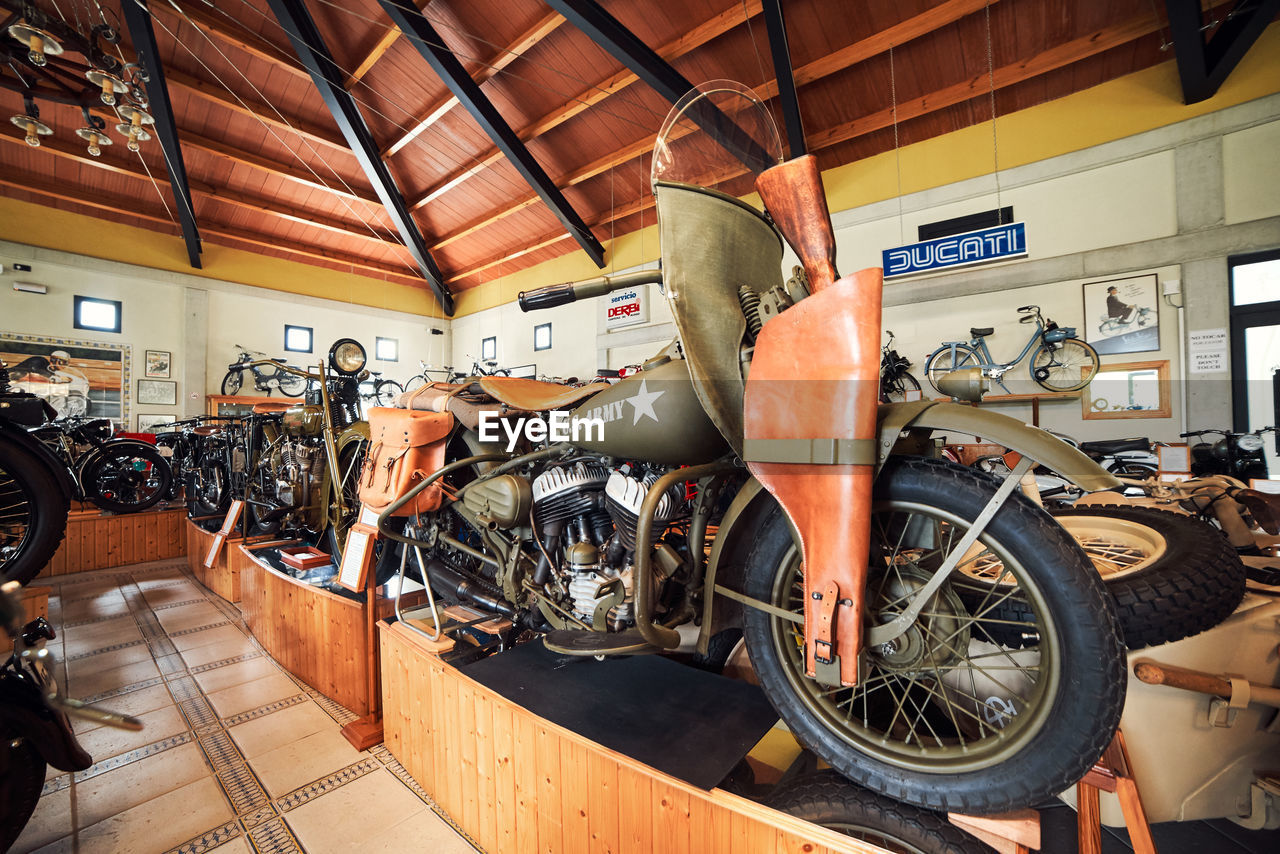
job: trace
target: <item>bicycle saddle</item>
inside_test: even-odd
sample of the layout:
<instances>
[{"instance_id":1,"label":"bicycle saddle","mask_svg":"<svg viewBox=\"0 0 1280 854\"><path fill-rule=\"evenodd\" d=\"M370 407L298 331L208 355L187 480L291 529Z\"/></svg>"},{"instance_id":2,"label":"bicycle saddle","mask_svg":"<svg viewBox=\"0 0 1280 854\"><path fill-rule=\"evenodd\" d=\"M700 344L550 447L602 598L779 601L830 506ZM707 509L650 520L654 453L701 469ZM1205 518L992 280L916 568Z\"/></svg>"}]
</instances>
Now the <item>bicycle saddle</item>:
<instances>
[{"instance_id":1,"label":"bicycle saddle","mask_svg":"<svg viewBox=\"0 0 1280 854\"><path fill-rule=\"evenodd\" d=\"M1080 450L1086 453L1096 453L1102 455L1107 455L1127 451L1150 451L1150 441L1147 437L1112 440L1089 441L1081 442L1079 446Z\"/></svg>"},{"instance_id":2,"label":"bicycle saddle","mask_svg":"<svg viewBox=\"0 0 1280 854\"><path fill-rule=\"evenodd\" d=\"M994 328L990 327L984 328L971 328L970 331L972 337L982 337L992 335L994 332Z\"/></svg>"}]
</instances>

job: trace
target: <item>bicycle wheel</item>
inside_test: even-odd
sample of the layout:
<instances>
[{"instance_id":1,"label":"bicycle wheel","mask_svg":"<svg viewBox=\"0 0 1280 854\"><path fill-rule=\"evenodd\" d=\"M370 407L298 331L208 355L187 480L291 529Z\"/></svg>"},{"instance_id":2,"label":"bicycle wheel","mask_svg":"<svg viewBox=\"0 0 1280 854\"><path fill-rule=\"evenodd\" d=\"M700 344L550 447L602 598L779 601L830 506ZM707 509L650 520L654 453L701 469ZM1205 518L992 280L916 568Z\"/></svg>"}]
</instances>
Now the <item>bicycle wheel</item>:
<instances>
[{"instance_id":1,"label":"bicycle wheel","mask_svg":"<svg viewBox=\"0 0 1280 854\"><path fill-rule=\"evenodd\" d=\"M1050 392L1068 392L1082 389L1091 382L1099 367L1099 354L1088 344L1078 339L1068 338L1056 344L1042 344L1032 357L1030 371L1035 382Z\"/></svg>"},{"instance_id":2,"label":"bicycle wheel","mask_svg":"<svg viewBox=\"0 0 1280 854\"><path fill-rule=\"evenodd\" d=\"M952 345L944 345L930 354L926 361L925 370L926 376L931 386L940 394L945 394L938 385L938 381L945 375L958 368L978 366L980 363L976 353L969 347L965 345L956 345L954 349L954 364L953 359Z\"/></svg>"},{"instance_id":3,"label":"bicycle wheel","mask_svg":"<svg viewBox=\"0 0 1280 854\"><path fill-rule=\"evenodd\" d=\"M224 377L221 386L221 391L224 396L230 396L238 394L243 382L243 370L230 370Z\"/></svg>"},{"instance_id":4,"label":"bicycle wheel","mask_svg":"<svg viewBox=\"0 0 1280 854\"><path fill-rule=\"evenodd\" d=\"M305 377L281 371L277 371L277 375L279 382L279 387L282 394L292 397L301 397L306 391L308 382Z\"/></svg>"},{"instance_id":5,"label":"bicycle wheel","mask_svg":"<svg viewBox=\"0 0 1280 854\"><path fill-rule=\"evenodd\" d=\"M394 406L396 399L406 390L401 384L393 380L382 380L377 384L374 397L374 401L378 406L387 407Z\"/></svg>"},{"instance_id":6,"label":"bicycle wheel","mask_svg":"<svg viewBox=\"0 0 1280 854\"><path fill-rule=\"evenodd\" d=\"M429 381L421 374L417 374L408 379L403 385L404 391L413 391L427 383Z\"/></svg>"},{"instance_id":7,"label":"bicycle wheel","mask_svg":"<svg viewBox=\"0 0 1280 854\"><path fill-rule=\"evenodd\" d=\"M908 392L921 392L921 386L914 376L907 372L903 372L895 377L886 379L882 386L881 394L882 402L889 403L902 402L908 400ZM919 394L912 394L909 399L918 399Z\"/></svg>"}]
</instances>

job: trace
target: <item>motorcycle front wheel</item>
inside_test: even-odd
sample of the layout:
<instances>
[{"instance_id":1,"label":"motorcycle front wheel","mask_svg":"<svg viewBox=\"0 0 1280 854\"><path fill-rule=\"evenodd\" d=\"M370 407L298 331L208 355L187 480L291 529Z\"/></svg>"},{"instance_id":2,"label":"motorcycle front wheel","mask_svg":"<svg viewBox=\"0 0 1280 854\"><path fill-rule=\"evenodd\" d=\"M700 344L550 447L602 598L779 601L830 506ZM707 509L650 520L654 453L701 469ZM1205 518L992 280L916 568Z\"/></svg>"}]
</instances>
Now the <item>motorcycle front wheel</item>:
<instances>
[{"instance_id":1,"label":"motorcycle front wheel","mask_svg":"<svg viewBox=\"0 0 1280 854\"><path fill-rule=\"evenodd\" d=\"M86 498L101 509L121 513L139 512L153 506L165 497L172 479L172 472L167 460L154 448L128 443L113 446L109 444L104 447L99 458L91 462L82 475L82 485Z\"/></svg>"},{"instance_id":2,"label":"motorcycle front wheel","mask_svg":"<svg viewBox=\"0 0 1280 854\"><path fill-rule=\"evenodd\" d=\"M7 752L7 756L0 757L0 804L0 851L8 851L21 834L35 809L41 793L46 771L46 763L39 752L26 737L13 738L8 732L0 733L3 738L1 749Z\"/></svg>"},{"instance_id":3,"label":"motorcycle front wheel","mask_svg":"<svg viewBox=\"0 0 1280 854\"><path fill-rule=\"evenodd\" d=\"M1003 812L1049 799L1076 783L1102 755L1118 724L1126 688L1123 647L1112 603L1087 557L1059 524L1017 492L1008 498L960 564L988 558L1002 562L1007 585L975 585L958 570L928 602L911 629L893 641L862 652L859 683L853 687L829 687L805 675L802 624L754 608L745 609L745 634L751 659L768 697L796 737L844 776L883 795L929 809L974 814ZM864 610L871 626L890 621L907 606L994 495L1000 481L975 471L938 460L893 457L878 476L873 496L872 549ZM786 516L776 505L766 513L747 567L746 593L793 614L803 614L804 568ZM1006 598L1014 595L1028 603L1027 617L1015 626L995 613ZM1019 632L1017 649L999 643L1011 629Z\"/></svg>"},{"instance_id":4,"label":"motorcycle front wheel","mask_svg":"<svg viewBox=\"0 0 1280 854\"><path fill-rule=\"evenodd\" d=\"M243 382L243 370L231 370L227 372L222 381L221 388L222 395L227 396L232 396L238 394Z\"/></svg>"},{"instance_id":5,"label":"motorcycle front wheel","mask_svg":"<svg viewBox=\"0 0 1280 854\"><path fill-rule=\"evenodd\" d=\"M188 496L191 516L206 516L222 514L228 509L230 502L230 492L227 476L223 465L206 463L199 468L192 479L192 495Z\"/></svg>"},{"instance_id":6,"label":"motorcycle front wheel","mask_svg":"<svg viewBox=\"0 0 1280 854\"><path fill-rule=\"evenodd\" d=\"M53 556L65 535L68 507L56 475L30 450L6 441L0 441L0 581L16 580L22 585L29 583Z\"/></svg>"}]
</instances>

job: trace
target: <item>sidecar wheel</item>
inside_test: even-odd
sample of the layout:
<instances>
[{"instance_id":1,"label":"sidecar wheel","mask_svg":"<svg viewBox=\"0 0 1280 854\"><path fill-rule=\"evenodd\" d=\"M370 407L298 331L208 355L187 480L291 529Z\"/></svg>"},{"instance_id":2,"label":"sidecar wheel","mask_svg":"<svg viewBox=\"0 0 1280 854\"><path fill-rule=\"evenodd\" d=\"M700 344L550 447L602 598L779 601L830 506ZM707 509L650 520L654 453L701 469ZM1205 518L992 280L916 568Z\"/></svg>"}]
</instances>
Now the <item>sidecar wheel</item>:
<instances>
[{"instance_id":1,"label":"sidecar wheel","mask_svg":"<svg viewBox=\"0 0 1280 854\"><path fill-rule=\"evenodd\" d=\"M761 686L794 734L842 775L889 797L933 810L985 814L1029 806L1069 788L1099 759L1118 725L1126 687L1123 647L1112 602L1086 555L1065 531L1026 498L1014 492L963 559L967 562L994 555L1011 580L998 591L977 586L959 571L930 599L916 623L893 643L862 651L859 685L834 689L804 675L803 636L797 623L748 607L745 612L745 637ZM928 579L994 494L1000 482L977 471L934 460L894 457L883 469L875 484L870 571L865 608L870 625L890 621ZM803 613L803 566L785 514L776 505L764 514L747 568L746 594L796 614ZM1013 594L1028 602L1028 617L1015 626L995 615L1004 598ZM998 637L1016 628L1021 648L1002 646Z\"/></svg>"}]
</instances>

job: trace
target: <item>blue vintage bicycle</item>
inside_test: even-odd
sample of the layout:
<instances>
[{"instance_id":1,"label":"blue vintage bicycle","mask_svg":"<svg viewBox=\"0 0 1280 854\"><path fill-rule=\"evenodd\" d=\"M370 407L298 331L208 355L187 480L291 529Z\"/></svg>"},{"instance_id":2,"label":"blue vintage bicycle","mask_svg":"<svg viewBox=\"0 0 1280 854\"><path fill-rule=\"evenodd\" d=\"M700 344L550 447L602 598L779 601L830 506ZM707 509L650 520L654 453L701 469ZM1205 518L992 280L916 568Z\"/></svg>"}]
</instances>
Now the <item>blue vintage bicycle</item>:
<instances>
[{"instance_id":1,"label":"blue vintage bicycle","mask_svg":"<svg viewBox=\"0 0 1280 854\"><path fill-rule=\"evenodd\" d=\"M1007 363L994 361L984 339L994 333L994 328L971 328L969 342L946 342L927 357L925 370L929 383L940 393L946 394L937 386L940 379L953 370L970 367L980 367L984 375L995 381L1007 393L1002 377L1031 354L1030 375L1036 383L1050 392L1067 392L1079 390L1088 385L1099 368L1099 354L1088 344L1078 339L1075 327L1062 327L1042 317L1039 306L1029 305L1018 308L1021 323L1034 323L1036 328L1017 357Z\"/></svg>"}]
</instances>

